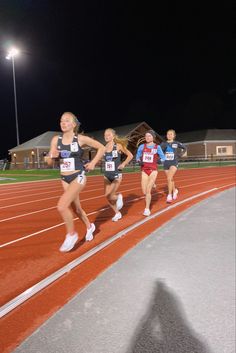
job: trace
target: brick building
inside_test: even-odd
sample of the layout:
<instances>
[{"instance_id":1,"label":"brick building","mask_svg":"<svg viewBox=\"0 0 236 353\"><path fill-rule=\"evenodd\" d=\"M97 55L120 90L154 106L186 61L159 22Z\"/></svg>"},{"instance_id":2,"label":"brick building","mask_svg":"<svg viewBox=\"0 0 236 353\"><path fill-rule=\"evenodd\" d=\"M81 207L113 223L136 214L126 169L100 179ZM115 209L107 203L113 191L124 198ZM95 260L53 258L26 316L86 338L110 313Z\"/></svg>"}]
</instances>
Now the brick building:
<instances>
[{"instance_id":1,"label":"brick building","mask_svg":"<svg viewBox=\"0 0 236 353\"><path fill-rule=\"evenodd\" d=\"M190 132L178 133L176 139L186 145L187 149L186 153L185 158L192 159L190 158L198 159L196 158L205 159L219 159L236 158L236 129L210 129L208 130L202 130L194 131Z\"/></svg>"},{"instance_id":2,"label":"brick building","mask_svg":"<svg viewBox=\"0 0 236 353\"><path fill-rule=\"evenodd\" d=\"M44 157L47 152L48 153L50 147L50 143L53 136L60 134L60 132L56 131L48 131L32 139L9 150L11 157L11 167L16 169L25 169L44 168L48 166L45 164ZM138 140L143 137L146 131L153 128L145 122L141 122L137 123L131 124L115 127L114 129L118 135L129 138L129 143L128 147L134 155L136 151L136 145ZM100 142L104 144L104 130L99 130L86 133L86 135L94 138ZM91 159L96 152L89 148L85 148L84 159ZM162 140L161 136L157 134L157 138L160 143ZM58 162L55 160L54 167L58 167Z\"/></svg>"}]
</instances>

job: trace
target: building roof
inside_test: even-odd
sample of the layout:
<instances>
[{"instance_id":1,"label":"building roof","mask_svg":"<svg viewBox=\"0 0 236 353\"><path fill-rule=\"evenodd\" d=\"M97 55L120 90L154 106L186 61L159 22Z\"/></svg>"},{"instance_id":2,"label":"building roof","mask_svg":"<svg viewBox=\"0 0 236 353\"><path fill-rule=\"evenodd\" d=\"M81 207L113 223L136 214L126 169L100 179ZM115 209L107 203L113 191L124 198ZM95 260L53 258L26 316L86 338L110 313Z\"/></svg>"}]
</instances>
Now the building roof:
<instances>
[{"instance_id":1,"label":"building roof","mask_svg":"<svg viewBox=\"0 0 236 353\"><path fill-rule=\"evenodd\" d=\"M52 137L61 133L62 132L56 131L48 131L28 141L13 148L9 150L12 153L20 151L28 150L36 148L43 148L47 149L49 148ZM144 122L139 122L120 126L116 127L112 127L116 132L118 135L126 137L130 136L137 129L143 125L148 131L148 129L152 129L147 123L143 121ZM102 130L93 131L87 132L86 130L85 134L91 137L92 137L102 143L104 143L104 129ZM162 140L161 136L157 134L157 135L161 141Z\"/></svg>"},{"instance_id":2,"label":"building roof","mask_svg":"<svg viewBox=\"0 0 236 353\"><path fill-rule=\"evenodd\" d=\"M13 148L9 150L11 152L22 151L31 149L36 148L49 148L52 137L60 133L56 131L48 131L28 141Z\"/></svg>"},{"instance_id":3,"label":"building roof","mask_svg":"<svg viewBox=\"0 0 236 353\"><path fill-rule=\"evenodd\" d=\"M114 127L110 127L115 130L117 135L124 137L128 137L129 136L133 133L141 126L143 125L147 130L150 129L152 129L153 128L144 121L141 122L139 122L125 125ZM104 143L104 128L103 130L91 131L85 134L87 135L87 134L92 137L99 141L99 142ZM155 131L158 137L162 140L161 136Z\"/></svg>"},{"instance_id":4,"label":"building roof","mask_svg":"<svg viewBox=\"0 0 236 353\"><path fill-rule=\"evenodd\" d=\"M220 141L231 140L236 141L236 129L210 129L206 130L198 130L189 132L177 133L177 135L176 139L181 142L186 143L188 143L200 141Z\"/></svg>"}]
</instances>

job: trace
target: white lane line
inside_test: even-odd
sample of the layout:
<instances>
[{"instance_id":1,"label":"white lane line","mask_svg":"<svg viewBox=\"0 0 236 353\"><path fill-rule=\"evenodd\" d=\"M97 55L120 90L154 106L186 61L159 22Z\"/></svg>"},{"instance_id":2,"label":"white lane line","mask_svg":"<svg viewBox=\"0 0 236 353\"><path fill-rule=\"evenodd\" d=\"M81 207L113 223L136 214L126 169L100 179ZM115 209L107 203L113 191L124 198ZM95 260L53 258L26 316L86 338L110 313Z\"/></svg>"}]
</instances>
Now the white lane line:
<instances>
[{"instance_id":1,"label":"white lane line","mask_svg":"<svg viewBox=\"0 0 236 353\"><path fill-rule=\"evenodd\" d=\"M63 223L65 222L61 223L55 225L41 230L31 234L25 236L17 239L0 245L0 248L2 248L17 242L34 236L42 233L47 231L58 227L65 224Z\"/></svg>"},{"instance_id":2,"label":"white lane line","mask_svg":"<svg viewBox=\"0 0 236 353\"><path fill-rule=\"evenodd\" d=\"M63 192L62 188L57 188L57 190L52 190L38 193L30 194L32 195L25 194L22 196L16 196L8 198L2 199L0 197L0 202L3 201L11 200L13 199L17 199L25 197L29 197L47 194L53 193L57 192L59 194L58 197L60 197L62 192ZM88 189L88 185L86 185L86 189L81 192L81 194L83 194L100 190L104 190L102 189L104 188L103 183L100 188L98 188L90 190L85 190ZM135 184L141 183L137 181L138 182L126 182L122 183L122 186L126 186L132 184L132 185ZM35 191L35 189L31 189L34 191ZM96 185L97 187L97 184Z\"/></svg>"},{"instance_id":3,"label":"white lane line","mask_svg":"<svg viewBox=\"0 0 236 353\"><path fill-rule=\"evenodd\" d=\"M25 193L29 191L35 191L35 188L31 188L30 186L27 188L23 188L21 184L20 189L21 190L12 190L12 188L10 188L3 191L7 191L5 192L1 192L1 196L8 195L9 195L9 191L15 195L17 193ZM61 191L61 183L58 183L58 186L49 186L44 185L40 186L37 185L37 191L49 189L53 191L57 191L55 190ZM88 178L86 187L90 187L97 186L101 183L101 188L103 185L103 179L99 180L96 184ZM176 180L181 181L189 180L189 179L193 180L193 176L189 176L187 179L186 176L183 180L183 176L179 175L176 175ZM166 180L166 178L163 174L163 176L158 175L158 180L162 182ZM209 178L209 175L203 175L201 176L195 176L195 178L200 179L205 178ZM220 172L220 177L225 175L229 176L229 173L224 172L226 173L221 173ZM128 184L131 182L124 180L123 179L122 185L124 184ZM211 173L210 177L211 176L218 176L219 174L219 173ZM140 175L135 182L140 182ZM6 199L0 199L0 201L4 200ZM23 195L26 196L28 195Z\"/></svg>"},{"instance_id":4,"label":"white lane line","mask_svg":"<svg viewBox=\"0 0 236 353\"><path fill-rule=\"evenodd\" d=\"M14 219L22 217L27 216L38 213L47 211L56 208L56 206L53 206L53 207L42 209L35 211L19 215L15 216L0 220L0 223L8 221ZM193 186L200 184L209 182L210 181L205 181L200 183L187 185L181 186L181 188L185 188ZM81 202L91 200L95 198L95 197L92 198L81 200ZM122 190L122 192L127 192L135 189L129 189L127 190ZM102 197L105 195L103 195L96 197L97 198ZM159 186L162 186L166 184L164 184L159 184ZM163 192L158 192L159 194L163 194ZM136 199L139 200L140 198ZM228 179L227 177L226 179Z\"/></svg>"},{"instance_id":5,"label":"white lane line","mask_svg":"<svg viewBox=\"0 0 236 353\"><path fill-rule=\"evenodd\" d=\"M53 207L42 209L35 211L33 211L28 213L22 214L15 216L14 216L0 220L0 223L4 222L18 218L24 217L26 216L30 216L30 215L38 213L43 212L57 208L55 207L57 206L53 206Z\"/></svg>"},{"instance_id":6,"label":"white lane line","mask_svg":"<svg viewBox=\"0 0 236 353\"><path fill-rule=\"evenodd\" d=\"M95 254L103 249L108 246L116 240L122 237L129 232L133 230L147 222L151 219L153 219L162 214L173 208L204 195L208 194L214 191L218 190L218 188L213 188L211 189L192 196L186 199L169 206L163 210L159 211L148 217L132 225L112 236L108 239L93 248L58 270L26 290L5 304L0 308L0 318L4 316L37 293L52 283L56 280L64 275Z\"/></svg>"},{"instance_id":7,"label":"white lane line","mask_svg":"<svg viewBox=\"0 0 236 353\"><path fill-rule=\"evenodd\" d=\"M12 244L20 241L34 236L45 232L52 229L59 227L65 224L64 222L60 223L55 225L41 230L30 234L6 243L0 245L0 248L2 248ZM87 216L88 216L105 211L106 210L110 209L110 207L104 207L106 208L99 209L99 210L88 213ZM130 203L134 201L137 201L144 198L144 196L143 196L133 199L127 201L126 203ZM80 219L77 217L73 219L74 221ZM40 211L35 211L38 212ZM161 194L160 192L159 194Z\"/></svg>"},{"instance_id":8,"label":"white lane line","mask_svg":"<svg viewBox=\"0 0 236 353\"><path fill-rule=\"evenodd\" d=\"M137 184L140 182L139 180L135 182L127 182L123 181L122 186L128 185L131 184ZM0 199L0 201L4 201L11 200L19 197L15 196L13 197L2 199ZM22 205L22 203L18 204L17 204L5 206L0 207L0 209L9 207ZM36 201L47 200L45 199L38 199L36 200L26 201L23 203L38 202ZM51 191L46 191L42 193L35 193L36 197L38 195L49 193L51 193ZM203 178L207 177L205 176L198 176L200 177L192 178L191 180ZM80 193L82 194L87 193L92 191L90 190L85 190ZM187 178L183 179L179 178L178 182L179 181L184 181L189 180L189 178L185 179ZM96 191L104 188L102 187L98 189L93 189L93 191ZM58 187L57 189L59 193L61 191ZM164 179L162 180L161 181L159 177L159 182L164 181ZM211 175L219 175L215 173ZM229 176L226 172L227 176L228 178ZM161 185L166 185L164 184L158 184ZM90 186L92 185L87 185L87 187ZM223 174L220 175L222 177ZM36 189L32 189L30 190L34 190ZM54 196L55 198L58 196ZM55 191L52 192L56 192L56 189ZM184 187L186 187L185 185ZM96 185L97 187L97 184Z\"/></svg>"},{"instance_id":9,"label":"white lane line","mask_svg":"<svg viewBox=\"0 0 236 353\"><path fill-rule=\"evenodd\" d=\"M13 204L5 206L1 206L0 209L11 208L9 207L14 207L31 203L39 202L52 199L59 198L59 196L56 196L52 197L34 200L22 202L21 203ZM222 180L231 178L231 176L227 176L229 177L215 179L211 180L203 181L203 182L186 185L180 186L180 188L185 188L202 184L207 183L209 183ZM104 197L103 193L102 195L95 197L89 198L82 200L81 201L81 202L91 200L97 198ZM137 187L135 188L123 190L119 190L122 192L128 192L128 191L140 189L140 187ZM161 184L159 183L158 182L158 186L163 186L167 184L165 183ZM184 181L186 179L184 179L180 181ZM89 191L87 192L92 192L93 190ZM128 184L130 184L129 182ZM132 184L134 184L133 182Z\"/></svg>"},{"instance_id":10,"label":"white lane line","mask_svg":"<svg viewBox=\"0 0 236 353\"><path fill-rule=\"evenodd\" d=\"M9 207L14 207L27 204L37 202L44 201L52 199L58 198L58 196L56 196L52 197L46 198L34 200L22 202L21 203L13 204L5 206L1 206L0 209L11 208Z\"/></svg>"},{"instance_id":11,"label":"white lane line","mask_svg":"<svg viewBox=\"0 0 236 353\"><path fill-rule=\"evenodd\" d=\"M16 199L27 197L33 197L41 195L56 193L58 193L61 191L59 190L52 190L48 191L45 191L40 193L36 193L29 195L28 193L27 195L25 194L21 196L22 195L18 196L20 195L16 196L7 198L0 199L0 203L2 201L6 201Z\"/></svg>"},{"instance_id":12,"label":"white lane line","mask_svg":"<svg viewBox=\"0 0 236 353\"><path fill-rule=\"evenodd\" d=\"M7 187L6 186L10 188L12 187L10 186L17 187L18 185L22 185L22 184L27 186L27 184L36 183L53 182L60 180L59 178L55 178L53 179L37 180L30 181L26 182L18 182L6 184L0 184L0 187L5 187L3 186ZM12 177L14 177L13 175Z\"/></svg>"},{"instance_id":13,"label":"white lane line","mask_svg":"<svg viewBox=\"0 0 236 353\"><path fill-rule=\"evenodd\" d=\"M41 199L34 200L23 202L17 204L13 204L5 206L0 207L0 209L8 208L17 206L22 205L28 204L30 203L39 202L51 199L59 198L61 196L55 196L53 197L52 197ZM104 194L100 195L96 197L93 197L81 200L81 202L90 200L102 197L104 197ZM140 189L140 187L136 187L138 188L126 189L128 190L122 190L122 192L124 192L132 190ZM89 191L92 192L93 192L93 190Z\"/></svg>"}]
</instances>

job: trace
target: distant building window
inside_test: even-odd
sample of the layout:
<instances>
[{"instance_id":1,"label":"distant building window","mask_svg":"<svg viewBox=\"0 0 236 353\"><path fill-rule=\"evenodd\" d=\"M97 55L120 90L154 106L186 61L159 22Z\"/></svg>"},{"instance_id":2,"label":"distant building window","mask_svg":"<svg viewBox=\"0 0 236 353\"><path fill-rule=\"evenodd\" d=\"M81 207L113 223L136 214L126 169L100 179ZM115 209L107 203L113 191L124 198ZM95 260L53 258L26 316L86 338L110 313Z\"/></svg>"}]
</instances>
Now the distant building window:
<instances>
[{"instance_id":1,"label":"distant building window","mask_svg":"<svg viewBox=\"0 0 236 353\"><path fill-rule=\"evenodd\" d=\"M217 155L228 155L232 154L232 146L217 146L216 149Z\"/></svg>"}]
</instances>

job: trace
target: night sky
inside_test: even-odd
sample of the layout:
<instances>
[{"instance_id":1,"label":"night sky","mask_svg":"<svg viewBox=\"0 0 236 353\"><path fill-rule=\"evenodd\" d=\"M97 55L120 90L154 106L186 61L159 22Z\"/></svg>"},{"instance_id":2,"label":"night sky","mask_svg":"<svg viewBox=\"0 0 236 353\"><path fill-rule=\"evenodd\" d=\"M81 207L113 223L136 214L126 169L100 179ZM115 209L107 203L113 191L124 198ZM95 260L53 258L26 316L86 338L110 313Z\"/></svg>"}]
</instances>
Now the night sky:
<instances>
[{"instance_id":1,"label":"night sky","mask_svg":"<svg viewBox=\"0 0 236 353\"><path fill-rule=\"evenodd\" d=\"M204 2L142 1L89 0L75 1L0 0L0 111L1 125L0 158L7 157L8 149L16 146L16 136L12 71L11 61L4 59L8 48L12 43L22 51L20 56L16 58L16 79L20 144L46 131L59 129L60 115L65 111L71 111L78 115L85 132L146 120L161 135L170 127L179 132L211 128L235 128L236 104L236 11L232 1L225 1L218 5L214 2Z\"/></svg>"}]
</instances>

